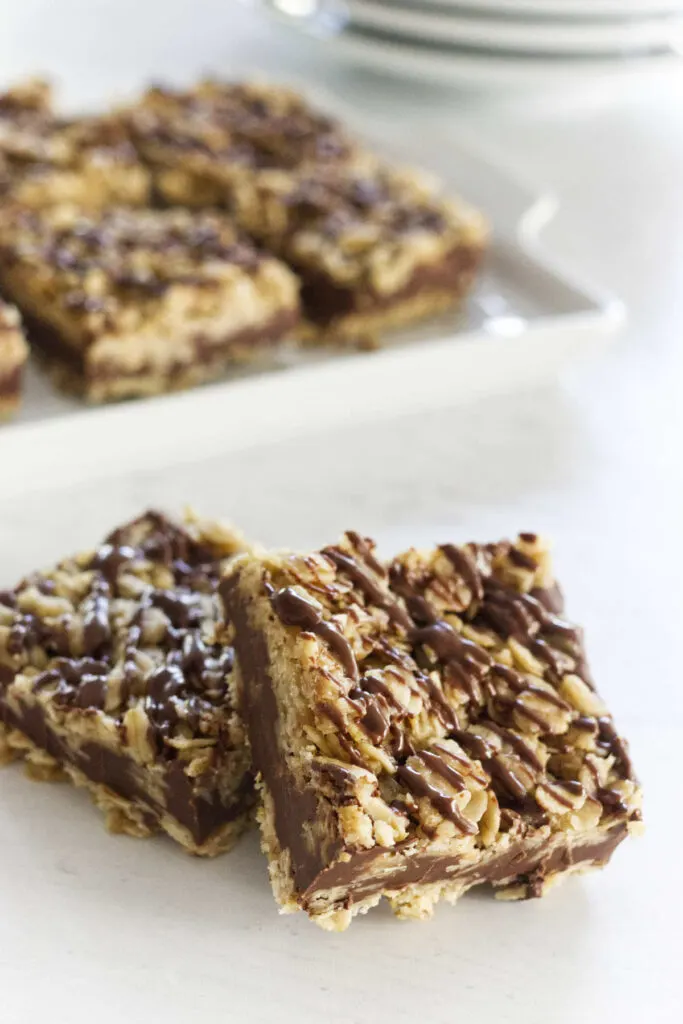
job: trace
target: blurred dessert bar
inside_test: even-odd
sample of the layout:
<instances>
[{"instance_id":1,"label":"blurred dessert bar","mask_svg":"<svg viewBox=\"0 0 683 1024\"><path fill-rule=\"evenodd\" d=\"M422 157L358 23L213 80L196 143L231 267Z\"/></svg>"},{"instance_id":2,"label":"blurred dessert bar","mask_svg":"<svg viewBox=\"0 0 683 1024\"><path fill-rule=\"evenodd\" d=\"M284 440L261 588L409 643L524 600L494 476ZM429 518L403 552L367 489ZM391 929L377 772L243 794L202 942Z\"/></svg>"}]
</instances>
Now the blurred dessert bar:
<instances>
[{"instance_id":1,"label":"blurred dessert bar","mask_svg":"<svg viewBox=\"0 0 683 1024\"><path fill-rule=\"evenodd\" d=\"M72 203L84 210L97 210L113 204L144 205L150 199L150 174L141 161L130 139L127 125L116 115L93 116L68 120L57 116L52 107L50 89L44 82L36 81L0 95L0 204L14 201L31 208L40 208L61 203Z\"/></svg>"},{"instance_id":2,"label":"blurred dessert bar","mask_svg":"<svg viewBox=\"0 0 683 1024\"><path fill-rule=\"evenodd\" d=\"M259 252L238 234L231 221L219 213L170 210L114 209L91 218L62 207L48 215L20 209L5 213L0 230L0 287L22 310L30 341L47 360L57 383L97 402L182 388L219 376L230 363L253 360L288 334L298 321L298 280L278 259Z\"/></svg>"},{"instance_id":3,"label":"blurred dessert bar","mask_svg":"<svg viewBox=\"0 0 683 1024\"><path fill-rule=\"evenodd\" d=\"M470 289L483 255L487 230L482 216L461 201L446 201L415 175L379 167L362 168L328 168L292 177L277 171L262 171L239 185L236 218L247 231L288 263L301 278L303 310L316 335L337 340L362 338L430 315L459 303Z\"/></svg>"},{"instance_id":4,"label":"blurred dessert bar","mask_svg":"<svg viewBox=\"0 0 683 1024\"><path fill-rule=\"evenodd\" d=\"M232 668L232 650L216 642L217 600L215 591L219 576L243 540L226 526L189 517L185 524L176 524L159 513L149 513L113 532L100 548L66 559L51 570L28 577L14 589L0 594L0 759L25 758L29 774L38 779L68 778L89 790L111 830L146 837L161 828L194 854L214 855L230 847L247 822L253 803L253 788L242 729L231 702L228 681Z\"/></svg>"},{"instance_id":5,"label":"blurred dessert bar","mask_svg":"<svg viewBox=\"0 0 683 1024\"><path fill-rule=\"evenodd\" d=\"M158 195L168 203L192 206L215 205L233 207L235 186L260 168L274 167L292 172L310 167L346 164L360 158L361 150L338 121L312 109L302 96L284 87L255 83L225 83L205 81L186 91L175 91L159 87L150 89L136 105L122 112L140 154L153 171Z\"/></svg>"},{"instance_id":6,"label":"blurred dessert bar","mask_svg":"<svg viewBox=\"0 0 683 1024\"><path fill-rule=\"evenodd\" d=\"M293 329L314 342L374 342L382 332L457 306L469 292L482 258L487 232L483 217L459 199L449 200L415 174L388 168L337 119L318 111L292 89L266 84L205 81L184 92L152 87L133 105L98 116L66 119L54 111L49 86L37 80L0 95L0 288L22 311L30 338L49 363L56 381L96 402L187 387L220 375L230 362L254 359Z\"/></svg>"},{"instance_id":7,"label":"blurred dessert bar","mask_svg":"<svg viewBox=\"0 0 683 1024\"><path fill-rule=\"evenodd\" d=\"M339 544L308 555L248 555L235 559L219 589L234 636L237 665L235 681L262 798L261 830L275 896L284 911L304 910L322 927L339 931L385 896L400 917L427 917L441 897L451 903L474 884L491 883L504 898L538 897L565 875L605 864L627 833L640 831L640 792L626 747L588 673L580 630L565 619L546 548L536 535L523 534L513 543L446 545L427 551L410 550L384 567L369 540L348 532Z\"/></svg>"},{"instance_id":8,"label":"blurred dessert bar","mask_svg":"<svg viewBox=\"0 0 683 1024\"><path fill-rule=\"evenodd\" d=\"M20 316L16 308L0 301L0 420L7 418L15 412L19 405L21 397L22 373L28 354L28 349L24 336Z\"/></svg>"},{"instance_id":9,"label":"blurred dessert bar","mask_svg":"<svg viewBox=\"0 0 683 1024\"><path fill-rule=\"evenodd\" d=\"M256 85L224 85L208 82L184 94L152 89L138 106L124 115L141 154L153 169L157 191L168 202L189 205L219 205L229 209L242 229L283 259L302 277L304 312L317 337L339 340L360 338L423 317L460 302L469 289L481 259L486 237L484 218L460 201L448 202L415 175L391 171L355 140L337 120L315 112L302 97L284 88Z\"/></svg>"}]
</instances>

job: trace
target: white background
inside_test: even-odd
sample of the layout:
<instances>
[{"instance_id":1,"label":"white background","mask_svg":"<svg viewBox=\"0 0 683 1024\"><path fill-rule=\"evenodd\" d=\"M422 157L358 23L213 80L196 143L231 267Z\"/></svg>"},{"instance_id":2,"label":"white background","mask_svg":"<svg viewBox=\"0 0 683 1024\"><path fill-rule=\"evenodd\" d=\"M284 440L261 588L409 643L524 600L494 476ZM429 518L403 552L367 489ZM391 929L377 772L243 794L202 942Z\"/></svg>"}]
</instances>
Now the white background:
<instances>
[{"instance_id":1,"label":"white background","mask_svg":"<svg viewBox=\"0 0 683 1024\"><path fill-rule=\"evenodd\" d=\"M469 1017L483 1022L667 1024L681 1020L680 762L683 738L681 390L683 371L683 83L674 79L527 96L454 96L356 74L228 2L24 2L0 6L0 68L6 79L41 70L63 76L66 98L75 103L131 93L145 77L187 80L204 69L228 73L252 68L313 78L380 119L404 125L418 161L459 133L475 134L533 178L552 184L562 199L562 213L548 232L556 250L628 302L632 320L620 343L602 362L548 389L451 411L394 420L340 434L311 433L306 439L207 462L202 458L178 475L159 470L63 495L2 504L0 566L4 578L62 553L151 502L176 507L187 501L230 516L266 542L306 545L327 541L348 525L378 535L387 550L406 543L492 537L526 529L552 534L571 613L585 624L595 675L631 746L646 789L647 835L619 850L607 872L569 883L545 900L510 906L472 895L425 925L399 924L379 910L340 936L324 935L303 919L277 917L253 836L233 855L211 863L188 860L169 843L109 838L81 793L29 783L13 768L0 777L0 865L4 882L0 930L0 1020L15 1024L207 1021L449 1022Z\"/></svg>"}]
</instances>

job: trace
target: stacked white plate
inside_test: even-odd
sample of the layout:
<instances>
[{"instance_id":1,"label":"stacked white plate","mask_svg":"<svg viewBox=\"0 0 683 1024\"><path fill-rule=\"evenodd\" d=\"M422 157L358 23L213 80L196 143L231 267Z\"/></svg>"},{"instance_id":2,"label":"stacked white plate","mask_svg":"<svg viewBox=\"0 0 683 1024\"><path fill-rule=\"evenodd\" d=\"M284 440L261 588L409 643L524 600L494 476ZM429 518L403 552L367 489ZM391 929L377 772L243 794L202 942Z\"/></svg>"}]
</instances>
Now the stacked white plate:
<instances>
[{"instance_id":1,"label":"stacked white plate","mask_svg":"<svg viewBox=\"0 0 683 1024\"><path fill-rule=\"evenodd\" d=\"M683 0L261 0L264 5L298 27L333 40L336 49L373 68L435 79L490 84L505 82L539 82L542 78L584 75L597 72L627 72L675 63L683 52Z\"/></svg>"}]
</instances>

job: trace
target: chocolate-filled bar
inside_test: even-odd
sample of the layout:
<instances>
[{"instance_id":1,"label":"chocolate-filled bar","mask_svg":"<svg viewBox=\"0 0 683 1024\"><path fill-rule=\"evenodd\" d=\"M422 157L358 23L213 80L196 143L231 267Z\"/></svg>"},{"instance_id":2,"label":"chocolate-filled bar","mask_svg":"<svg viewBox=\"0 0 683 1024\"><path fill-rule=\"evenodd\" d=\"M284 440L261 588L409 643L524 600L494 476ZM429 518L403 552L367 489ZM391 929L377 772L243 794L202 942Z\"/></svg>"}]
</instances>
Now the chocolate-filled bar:
<instances>
[{"instance_id":1,"label":"chocolate-filled bar","mask_svg":"<svg viewBox=\"0 0 683 1024\"><path fill-rule=\"evenodd\" d=\"M416 174L389 170L336 120L312 110L304 98L286 89L258 84L222 84L209 81L184 94L161 89L151 90L133 110L123 113L141 155L153 170L157 191L167 202L195 206L213 205L228 208L243 229L290 265L303 280L302 298L311 338L336 341L373 339L379 331L413 321L458 304L468 292L479 265L486 240L484 219L460 200L446 200Z\"/></svg>"},{"instance_id":2,"label":"chocolate-filled bar","mask_svg":"<svg viewBox=\"0 0 683 1024\"><path fill-rule=\"evenodd\" d=\"M53 108L50 88L38 80L0 95L0 202L6 206L10 200L35 210L65 203L75 204L79 209L93 211L112 205L145 205L150 199L150 174L139 158L124 121L115 115L109 115L67 119L57 116Z\"/></svg>"},{"instance_id":3,"label":"chocolate-filled bar","mask_svg":"<svg viewBox=\"0 0 683 1024\"><path fill-rule=\"evenodd\" d=\"M487 233L484 217L460 200L447 200L413 173L394 171L371 162L364 166L324 168L299 174L296 178L271 170L261 171L241 181L237 190L235 216L247 231L288 263L301 278L303 310L316 338L338 341L374 338L378 332L414 321L460 304L470 289L482 259Z\"/></svg>"},{"instance_id":4,"label":"chocolate-filled bar","mask_svg":"<svg viewBox=\"0 0 683 1024\"><path fill-rule=\"evenodd\" d=\"M67 558L49 571L30 576L13 589L0 593L0 761L24 756L30 775L41 780L64 776L90 791L110 830L143 837L163 829L191 853L211 856L229 848L247 823L253 803L252 779L240 722L235 712L228 685L233 661L233 650L217 641L217 580L229 561L243 546L242 538L228 527L189 515L182 525L158 513L150 512L114 531L98 549Z\"/></svg>"},{"instance_id":5,"label":"chocolate-filled bar","mask_svg":"<svg viewBox=\"0 0 683 1024\"><path fill-rule=\"evenodd\" d=\"M20 405L23 369L28 355L28 347L26 343L19 313L16 309L0 300L0 420L7 418L13 414Z\"/></svg>"},{"instance_id":6,"label":"chocolate-filled bar","mask_svg":"<svg viewBox=\"0 0 683 1024\"><path fill-rule=\"evenodd\" d=\"M275 167L288 174L307 167L344 164L355 160L361 150L338 121L315 110L301 95L285 87L253 82L223 82L207 80L186 91L157 87L150 89L135 105L121 112L141 156L153 172L158 194L168 203L192 206L216 205L233 209L236 186L260 168Z\"/></svg>"},{"instance_id":7,"label":"chocolate-filled bar","mask_svg":"<svg viewBox=\"0 0 683 1024\"><path fill-rule=\"evenodd\" d=\"M339 931L386 896L399 917L427 918L440 898L452 902L473 885L490 882L504 898L543 896L553 882L569 874L605 864L627 834L640 828L640 793L626 747L588 673L581 632L565 619L545 546L536 535L522 533L514 543L444 545L429 551L410 550L386 566L377 559L372 541L350 532L338 544L312 553L238 557L218 589L234 632L237 661L236 683L262 797L261 830L275 896L283 911L302 909L321 927Z\"/></svg>"},{"instance_id":8,"label":"chocolate-filled bar","mask_svg":"<svg viewBox=\"0 0 683 1024\"><path fill-rule=\"evenodd\" d=\"M4 218L0 233L3 260L0 269L0 288L21 308L30 341L46 360L58 385L83 394L91 403L180 389L220 376L230 364L258 359L291 332L298 320L298 284L293 274L277 259L261 253L241 237L230 220L217 213L170 210L115 209L95 216L81 215L64 207L47 214L18 210Z\"/></svg>"}]
</instances>

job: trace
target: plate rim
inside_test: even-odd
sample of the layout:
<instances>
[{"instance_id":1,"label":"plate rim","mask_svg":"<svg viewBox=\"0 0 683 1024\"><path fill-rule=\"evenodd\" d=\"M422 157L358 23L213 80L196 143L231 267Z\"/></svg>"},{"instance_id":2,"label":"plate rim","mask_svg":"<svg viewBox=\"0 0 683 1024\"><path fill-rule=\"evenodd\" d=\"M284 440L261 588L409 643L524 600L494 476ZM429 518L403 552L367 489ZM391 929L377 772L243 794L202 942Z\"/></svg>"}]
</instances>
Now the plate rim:
<instances>
[{"instance_id":1,"label":"plate rim","mask_svg":"<svg viewBox=\"0 0 683 1024\"><path fill-rule=\"evenodd\" d=\"M669 16L681 12L681 5L675 0L479 0L475 3L470 0L425 0L425 7L446 10L458 9L478 14L487 13L511 18L537 16L549 21L581 18L587 20L629 20L640 17ZM383 0L386 6L405 7L412 5L413 0ZM263 6L273 6L272 0L255 0ZM332 6L343 4L346 0L332 0ZM330 0L319 0L320 6L325 6Z\"/></svg>"},{"instance_id":2,"label":"plate rim","mask_svg":"<svg viewBox=\"0 0 683 1024\"><path fill-rule=\"evenodd\" d=\"M649 18L638 25L630 20L620 23L597 21L578 24L554 21L525 19L494 19L468 14L464 16L456 9L450 15L447 9L430 8L423 10L407 5L389 6L381 0L345 0L349 27L390 32L398 40L409 42L413 39L433 43L480 46L503 53L511 49L562 54L622 54L626 51L644 51L654 47L671 46L677 37L683 41L683 6L677 17Z\"/></svg>"},{"instance_id":3,"label":"plate rim","mask_svg":"<svg viewBox=\"0 0 683 1024\"><path fill-rule=\"evenodd\" d=\"M472 52L456 46L443 50L427 45L412 47L404 41L379 41L358 31L344 29L333 35L320 33L296 21L276 15L276 19L290 31L313 38L321 45L338 49L341 57L363 65L376 73L388 72L395 76L419 80L424 83L490 90L504 85L514 88L527 88L541 84L545 87L564 83L576 84L576 70L581 70L585 76L582 81L604 78L617 79L651 73L663 73L673 67L680 68L683 64L681 56L673 51L662 54L627 57L615 55L608 57L586 56L580 59L548 55L531 58L518 57L495 51Z\"/></svg>"}]
</instances>

